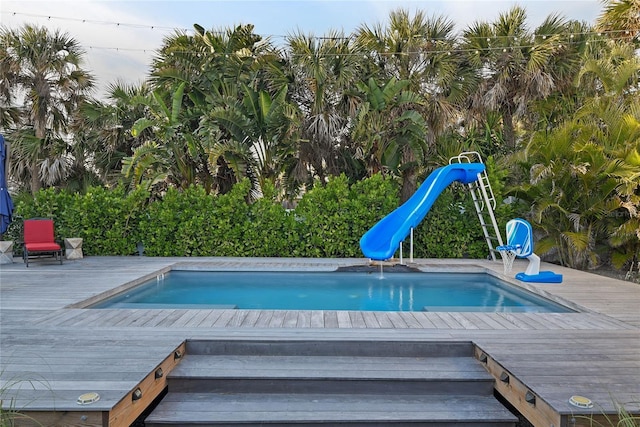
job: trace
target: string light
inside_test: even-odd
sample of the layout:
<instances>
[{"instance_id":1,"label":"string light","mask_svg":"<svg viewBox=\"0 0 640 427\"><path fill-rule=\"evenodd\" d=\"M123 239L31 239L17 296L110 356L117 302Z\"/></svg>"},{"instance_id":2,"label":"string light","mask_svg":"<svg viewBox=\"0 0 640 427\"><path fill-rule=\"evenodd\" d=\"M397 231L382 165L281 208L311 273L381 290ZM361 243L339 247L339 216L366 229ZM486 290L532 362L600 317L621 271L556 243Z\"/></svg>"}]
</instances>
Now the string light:
<instances>
[{"instance_id":1,"label":"string light","mask_svg":"<svg viewBox=\"0 0 640 427\"><path fill-rule=\"evenodd\" d=\"M488 53L496 51L506 52L515 48L520 49L528 49L532 50L536 48L537 44L521 45L505 47L500 46L496 47L487 46L480 49L475 48L453 47L446 49L436 49L414 50L396 52L392 51L386 52L374 52L373 55L384 56L406 56L418 54L442 54L451 55L451 53L469 53L480 54L481 52ZM88 45L85 49L136 52L157 52L161 49L153 48L137 48L115 47ZM369 55L360 53L328 53L318 54L321 56L333 55L337 58L342 57L352 57L361 56L367 59ZM306 56L310 61L313 56L306 53L288 52L288 56L295 57ZM171 55L178 54L185 55L194 54L194 50L174 50ZM569 45L579 45L575 41L564 43L559 43L555 46L559 48L565 48ZM229 53L218 53L212 52L207 54L207 57L211 57L222 56L229 57ZM589 45L594 41L599 40L585 40L584 44ZM195 56L202 57L202 53L195 53ZM601 43L607 40L602 38Z\"/></svg>"},{"instance_id":2,"label":"string light","mask_svg":"<svg viewBox=\"0 0 640 427\"><path fill-rule=\"evenodd\" d=\"M10 14L13 16L26 16L36 18L45 18L49 20L53 19L56 20L74 22L103 25L109 25L119 27L153 30L168 31L179 31L187 33L194 30L187 28L173 27L153 25L138 24L96 20L58 16L39 15L39 14L17 12L11 11L0 11L0 14ZM206 32L217 34L224 34L224 31L208 31ZM270 37L279 37L284 38L287 36L279 35L273 35Z\"/></svg>"},{"instance_id":3,"label":"string light","mask_svg":"<svg viewBox=\"0 0 640 427\"><path fill-rule=\"evenodd\" d=\"M45 18L50 21L51 19L65 21L86 23L104 25L112 25L132 28L157 30L169 30L171 31L176 30L189 31L186 29L181 29L173 27L164 27L153 25L149 26L149 25L138 24L96 20L74 18L57 16L41 15L37 14L7 11L1 14L10 14L13 16L26 16L36 18Z\"/></svg>"},{"instance_id":4,"label":"string light","mask_svg":"<svg viewBox=\"0 0 640 427\"><path fill-rule=\"evenodd\" d=\"M494 36L490 37L482 36L474 37L467 33L464 39L478 42L480 38L484 39L489 46L484 46L480 49L476 48L451 47L403 52L375 52L375 55L382 56L401 55L399 56L413 55L421 53L432 54L470 53L479 54L483 52L499 51L506 52L514 47L525 49L534 49L536 44L504 47L504 44L512 42L517 44L520 39L516 36ZM10 14L14 16L27 16L37 18L42 18L91 24L110 25L120 28L124 27L160 31L176 31L189 32L190 30L181 28L95 20L46 15L42 15L10 11L0 11L1 14ZM607 39L628 39L629 35L633 34L638 37L640 30L630 30L618 30L591 32L578 32L559 34L554 34L555 36L568 37L569 41L565 43L558 43L557 47L561 49L573 44L580 44L575 40L581 37L586 45L590 45L590 40L585 39L592 37L606 37L603 41ZM86 49L97 50L104 50L148 53L147 52L161 50L154 48L136 48L99 46L89 45ZM352 35L335 37L319 36L309 36L313 40L351 41ZM429 38L431 45L442 44L452 44L456 42L449 38ZM341 57L361 56L361 53L332 53L337 60ZM288 38L289 36L271 34L264 37L271 38ZM535 34L543 40L547 40L550 34ZM194 51L174 51L179 54L192 54ZM224 35L225 31L206 31L210 33ZM292 57L304 56L308 54L288 53ZM414 39L426 38L428 36L414 35ZM228 54L218 54L214 53L207 56L223 55L228 58ZM307 55L308 59L311 59L311 55ZM364 58L369 58L365 53ZM198 53L198 58L202 54Z\"/></svg>"}]
</instances>

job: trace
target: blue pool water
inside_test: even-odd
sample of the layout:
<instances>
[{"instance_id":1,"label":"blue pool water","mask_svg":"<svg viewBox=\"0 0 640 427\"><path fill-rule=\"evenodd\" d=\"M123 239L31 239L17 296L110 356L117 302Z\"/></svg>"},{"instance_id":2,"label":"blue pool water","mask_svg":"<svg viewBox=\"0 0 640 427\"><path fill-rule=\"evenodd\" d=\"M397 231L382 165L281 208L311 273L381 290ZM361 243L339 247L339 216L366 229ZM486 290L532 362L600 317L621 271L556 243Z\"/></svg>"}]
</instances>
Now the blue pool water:
<instances>
[{"instance_id":1,"label":"blue pool water","mask_svg":"<svg viewBox=\"0 0 640 427\"><path fill-rule=\"evenodd\" d=\"M386 273L382 276L377 273L347 272L229 272L173 271L98 304L92 308L228 308L251 309L315 310L406 311L470 311L493 312L570 312L567 308L529 292L507 284L487 274L429 273Z\"/></svg>"}]
</instances>

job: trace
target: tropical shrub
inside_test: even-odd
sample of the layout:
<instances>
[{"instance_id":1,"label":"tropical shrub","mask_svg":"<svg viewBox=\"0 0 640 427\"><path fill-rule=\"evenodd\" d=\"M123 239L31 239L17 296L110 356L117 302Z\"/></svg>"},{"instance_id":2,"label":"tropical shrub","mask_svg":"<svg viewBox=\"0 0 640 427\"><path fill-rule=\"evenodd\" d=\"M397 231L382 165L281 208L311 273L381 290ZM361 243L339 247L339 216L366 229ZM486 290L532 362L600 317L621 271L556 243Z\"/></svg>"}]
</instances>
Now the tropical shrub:
<instances>
[{"instance_id":1,"label":"tropical shrub","mask_svg":"<svg viewBox=\"0 0 640 427\"><path fill-rule=\"evenodd\" d=\"M344 175L330 179L325 186L317 185L302 198L295 210L300 229L300 243L303 244L305 256L318 257L362 257L359 247L359 240L363 234L381 218L398 206L398 188L396 183L378 174L349 186L347 179Z\"/></svg>"},{"instance_id":2,"label":"tropical shrub","mask_svg":"<svg viewBox=\"0 0 640 427\"><path fill-rule=\"evenodd\" d=\"M440 195L429 213L414 232L414 256L420 258L486 258L488 254L488 249L471 197L466 189L462 189L459 184L447 189ZM407 251L408 247L405 242L404 250ZM407 257L408 252L404 252Z\"/></svg>"},{"instance_id":3,"label":"tropical shrub","mask_svg":"<svg viewBox=\"0 0 640 427\"><path fill-rule=\"evenodd\" d=\"M22 240L22 220L32 218L45 217L54 219L56 239L61 241L67 237L79 237L84 239L83 250L87 255L127 255L135 253L138 216L143 212L148 196L145 191L136 191L126 194L121 187L112 190L101 187L90 187L84 195L49 188L41 190L32 197L21 196L16 199L14 221L10 227L10 237L17 241Z\"/></svg>"},{"instance_id":4,"label":"tropical shrub","mask_svg":"<svg viewBox=\"0 0 640 427\"><path fill-rule=\"evenodd\" d=\"M212 227L214 197L207 195L203 188L193 186L180 191L174 188L169 188L161 199L156 200L150 203L141 216L137 232L138 240L144 246L144 255L155 256L196 256L204 254L207 250L213 246L212 237Z\"/></svg>"},{"instance_id":5,"label":"tropical shrub","mask_svg":"<svg viewBox=\"0 0 640 427\"><path fill-rule=\"evenodd\" d=\"M126 193L122 187L112 190L101 187L92 187L84 195L74 194L72 203L65 208L61 225L58 234L65 237L83 237L83 251L89 254L101 254L105 255L118 254L126 255L135 253L137 240L136 236L138 228L139 217L144 211L149 193L142 190Z\"/></svg>"},{"instance_id":6,"label":"tropical shrub","mask_svg":"<svg viewBox=\"0 0 640 427\"><path fill-rule=\"evenodd\" d=\"M586 108L574 118L550 132L537 132L516 161L522 182L513 188L513 194L530 206L528 217L541 236L536 245L540 254L552 253L561 264L580 269L594 268L609 260L618 267L637 258L640 247L640 187L638 179L640 175L640 116L619 105L594 105Z\"/></svg>"},{"instance_id":7,"label":"tropical shrub","mask_svg":"<svg viewBox=\"0 0 640 427\"><path fill-rule=\"evenodd\" d=\"M251 184L247 178L236 185L225 195L210 195L202 187L192 186L182 190L169 187L164 194L151 198L148 192L140 190L127 194L121 187L111 190L99 187L91 188L83 195L49 189L39 191L34 198L20 198L16 205L16 215L23 218L48 217L55 219L57 238L80 237L84 239L83 250L86 255L132 255L138 253L138 244L142 244L146 256L158 256L361 257L359 242L362 235L380 219L399 205L399 187L397 182L379 174L350 185L345 175L329 179L325 186L317 185L303 196L294 210L286 210L276 198L274 186L267 182L263 189L263 197L251 203ZM456 186L447 190L441 195L424 222L416 231L416 257L459 257L486 258L487 250L471 199L466 190Z\"/></svg>"},{"instance_id":8,"label":"tropical shrub","mask_svg":"<svg viewBox=\"0 0 640 427\"><path fill-rule=\"evenodd\" d=\"M305 256L304 246L300 244L300 234L299 225L294 211L288 211L275 198L275 187L268 181L264 181L262 187L263 197L252 203L245 223L243 237L243 244L238 255L247 256L274 257Z\"/></svg>"},{"instance_id":9,"label":"tropical shrub","mask_svg":"<svg viewBox=\"0 0 640 427\"><path fill-rule=\"evenodd\" d=\"M456 183L443 191L424 220L416 229L414 235L414 256L422 258L464 258L485 259L490 256L487 244L476 211L471 195L466 186ZM487 174L496 199L494 213L500 232L504 236L506 222L515 217L520 216L516 205L509 204L504 202L505 183L507 176L507 168L497 165L493 158L489 157L486 161Z\"/></svg>"}]
</instances>

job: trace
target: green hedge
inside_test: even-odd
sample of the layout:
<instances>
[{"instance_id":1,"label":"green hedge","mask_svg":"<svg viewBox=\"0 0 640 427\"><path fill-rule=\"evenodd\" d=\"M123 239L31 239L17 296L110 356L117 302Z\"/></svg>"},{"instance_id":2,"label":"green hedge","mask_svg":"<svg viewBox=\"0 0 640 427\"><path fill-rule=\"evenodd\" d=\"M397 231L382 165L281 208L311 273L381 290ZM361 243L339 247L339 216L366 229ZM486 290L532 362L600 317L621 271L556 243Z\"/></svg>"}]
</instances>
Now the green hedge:
<instances>
[{"instance_id":1,"label":"green hedge","mask_svg":"<svg viewBox=\"0 0 640 427\"><path fill-rule=\"evenodd\" d=\"M455 182L439 196L431 210L420 225L415 229L414 236L415 256L423 258L487 258L489 254L487 246L471 195L464 185ZM507 177L507 172L496 165L491 156L486 161L487 172L492 189L498 201L494 214L503 236L507 221L519 215L515 206L503 203L501 195L505 193L504 183Z\"/></svg>"},{"instance_id":2,"label":"green hedge","mask_svg":"<svg viewBox=\"0 0 640 427\"><path fill-rule=\"evenodd\" d=\"M35 197L20 197L16 202L13 221L8 230L9 236L17 241L22 240L22 219L38 217L54 218L56 237L60 241L65 237L83 237L83 251L90 255L127 255L135 253L138 233L138 217L144 213L148 197L147 193L140 191L127 194L120 188L113 190L93 186L83 195L48 189L39 191Z\"/></svg>"},{"instance_id":3,"label":"green hedge","mask_svg":"<svg viewBox=\"0 0 640 427\"><path fill-rule=\"evenodd\" d=\"M55 219L57 237L80 237L84 239L83 248L86 255L132 255L138 253L138 243L142 243L145 255L153 256L360 257L359 238L381 218L398 206L398 187L395 182L378 175L351 185L345 176L333 178L325 186L317 185L303 196L294 210L287 210L274 198L274 188L264 188L264 197L253 203L248 203L250 187L248 180L237 184L230 193L218 196L208 195L200 186L181 191L171 188L160 198L151 200L145 191L125 193L123 189L93 188L83 195L48 189L42 190L34 197L19 197L16 202L16 218L5 237L21 240L21 218L46 217ZM415 257L486 258L487 250L469 193L460 186L453 186L444 191L423 223L415 230Z\"/></svg>"}]
</instances>

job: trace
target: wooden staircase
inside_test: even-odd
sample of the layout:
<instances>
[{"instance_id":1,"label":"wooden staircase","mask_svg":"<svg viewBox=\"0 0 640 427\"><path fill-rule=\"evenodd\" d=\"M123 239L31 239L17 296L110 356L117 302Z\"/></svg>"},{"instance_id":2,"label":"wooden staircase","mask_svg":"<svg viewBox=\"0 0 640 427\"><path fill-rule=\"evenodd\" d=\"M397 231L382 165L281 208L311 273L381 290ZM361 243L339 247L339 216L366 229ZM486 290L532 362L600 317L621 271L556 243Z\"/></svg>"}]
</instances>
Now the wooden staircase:
<instances>
[{"instance_id":1,"label":"wooden staircase","mask_svg":"<svg viewBox=\"0 0 640 427\"><path fill-rule=\"evenodd\" d=\"M466 342L394 342L348 341L199 341L187 341L187 353L182 361L168 376L168 393L145 421L145 427L176 426L253 426L274 425L297 426L498 426L515 426L517 419L493 397L494 380L473 356L473 345Z\"/></svg>"}]
</instances>

